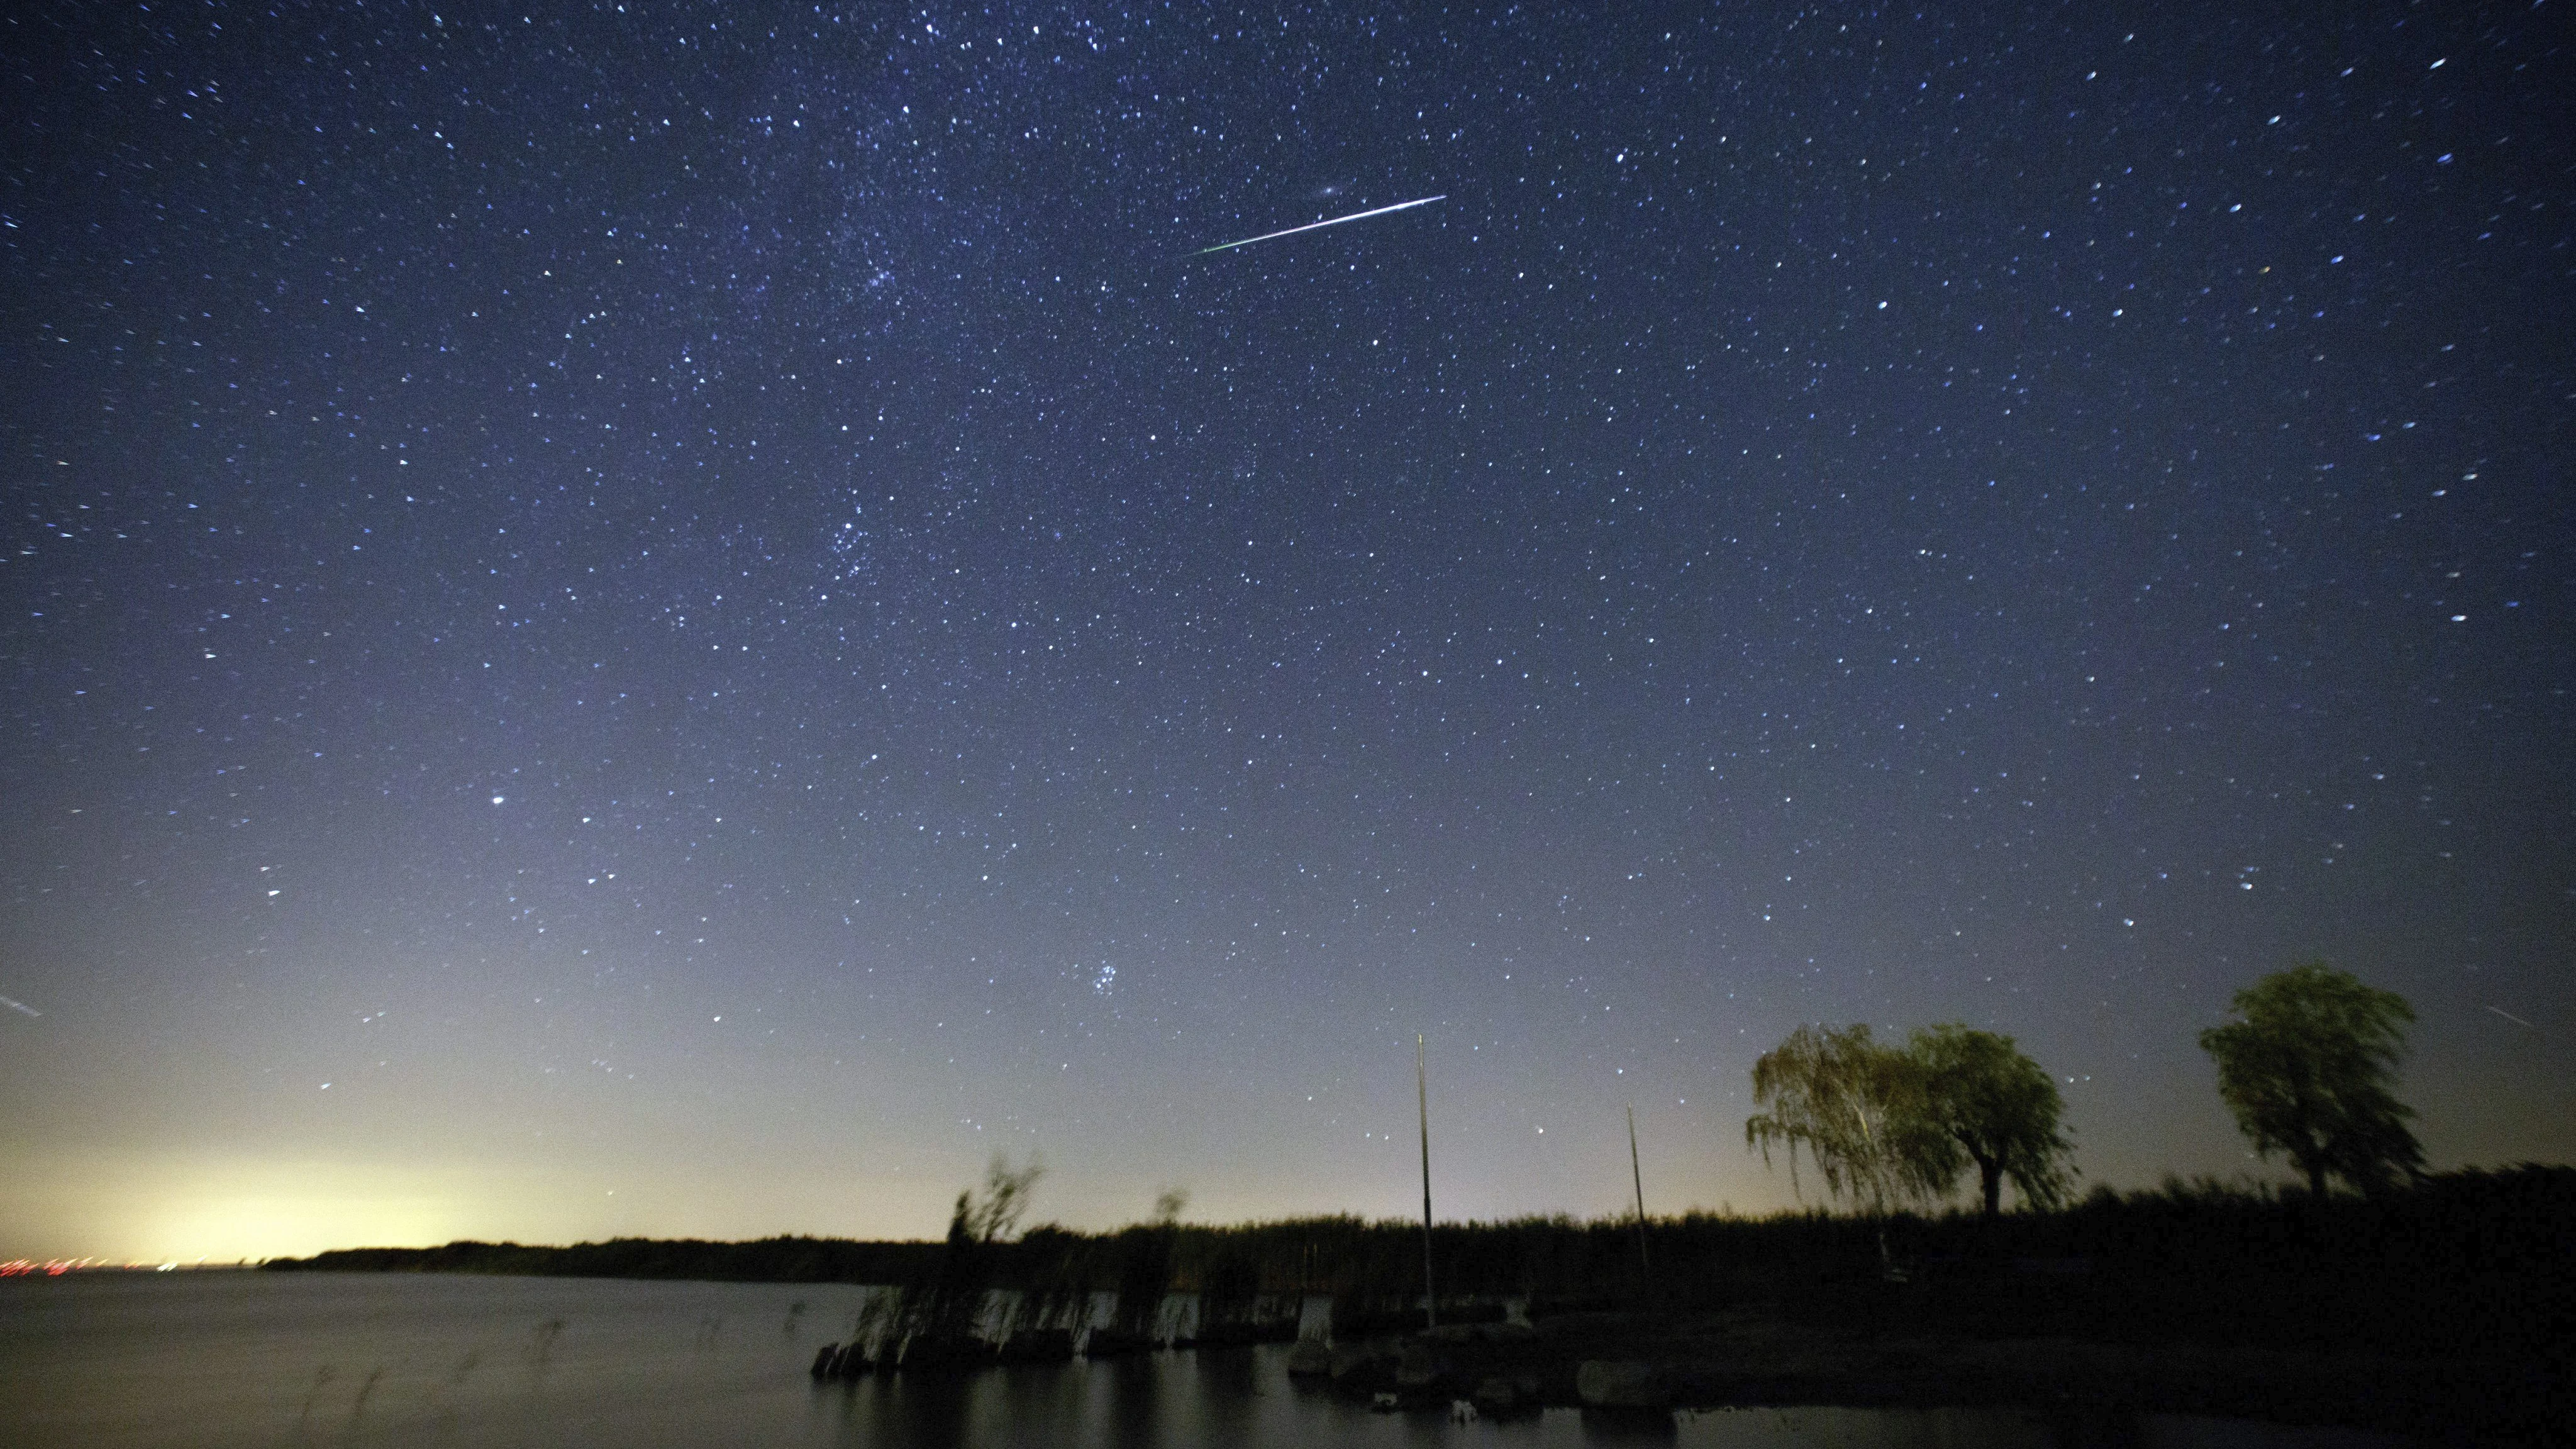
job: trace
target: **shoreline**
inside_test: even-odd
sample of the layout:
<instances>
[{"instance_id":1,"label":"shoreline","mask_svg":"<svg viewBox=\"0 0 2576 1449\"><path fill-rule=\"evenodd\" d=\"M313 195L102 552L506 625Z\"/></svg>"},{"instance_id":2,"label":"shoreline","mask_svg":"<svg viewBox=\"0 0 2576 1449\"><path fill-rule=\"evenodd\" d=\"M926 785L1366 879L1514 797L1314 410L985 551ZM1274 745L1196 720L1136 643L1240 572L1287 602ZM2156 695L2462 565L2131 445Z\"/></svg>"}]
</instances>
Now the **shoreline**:
<instances>
[{"instance_id":1,"label":"shoreline","mask_svg":"<svg viewBox=\"0 0 2576 1449\"><path fill-rule=\"evenodd\" d=\"M2311 1348L2254 1348L2194 1342L2110 1342L2059 1335L1999 1338L1888 1335L1796 1325L1757 1310L1708 1313L1577 1313L1521 1325L1459 1326L1334 1346L1300 1344L1291 1374L1346 1396L1411 1410L1465 1400L1488 1418L1560 1406L1644 1412L1762 1407L2015 1408L2077 1423L2111 1422L2135 1414L2188 1414L2478 1442L2566 1443L2575 1432L2563 1418L2571 1387L2565 1365L2485 1356L2421 1357Z\"/></svg>"},{"instance_id":2,"label":"shoreline","mask_svg":"<svg viewBox=\"0 0 2576 1449\"><path fill-rule=\"evenodd\" d=\"M2178 1412L2519 1442L2570 1436L2545 1411L2576 1400L2575 1168L2525 1165L2447 1172L2371 1197L2316 1198L2202 1182L2123 1194L2104 1189L2052 1211L1867 1220L1813 1213L1436 1224L1429 1233L1444 1329L1424 1333L1425 1243L1419 1222L1329 1217L1214 1226L1165 1221L1094 1233L1041 1224L1008 1241L878 1242L783 1237L737 1244L632 1239L555 1248L463 1241L437 1248L344 1250L262 1265L269 1271L365 1271L869 1284L893 1298L859 1329L870 1361L915 1335L956 1370L1001 1356L1017 1334L1027 1355L1069 1356L1103 1330L1124 1346L1290 1341L1301 1378L1404 1403L1660 1408L1679 1405L2016 1406L2074 1412Z\"/></svg>"},{"instance_id":3,"label":"shoreline","mask_svg":"<svg viewBox=\"0 0 2576 1449\"><path fill-rule=\"evenodd\" d=\"M986 1343L901 1364L874 1363L852 1377L951 1381L993 1370L1107 1360L1139 1353L1267 1349L1280 1354L1298 1391L1406 1413L1444 1413L1463 1400L1482 1418L1507 1419L1559 1408L1649 1420L1698 1411L1817 1408L2007 1410L2039 1416L2066 1443L2130 1443L2138 1416L2169 1414L2386 1434L2441 1442L2576 1443L2564 1406L2576 1400L2576 1344L2563 1342L2518 1352L2456 1347L2439 1335L2418 1335L2423 1353L2353 1342L2269 1346L2102 1323L2048 1325L2029 1332L1943 1332L1922 1320L1842 1311L1792 1316L1773 1304L1745 1303L1718 1309L1573 1308L1520 1318L1509 1303L1489 1320L1406 1330L1378 1318L1334 1325L1328 1312L1299 1323L1281 1318L1261 1326L1185 1319L1197 1332L1172 1342L1115 1333L1077 1355L1068 1334L1039 1330L1028 1343ZM84 1275L147 1280L181 1276L103 1268ZM557 1275L471 1274L538 1282Z\"/></svg>"}]
</instances>

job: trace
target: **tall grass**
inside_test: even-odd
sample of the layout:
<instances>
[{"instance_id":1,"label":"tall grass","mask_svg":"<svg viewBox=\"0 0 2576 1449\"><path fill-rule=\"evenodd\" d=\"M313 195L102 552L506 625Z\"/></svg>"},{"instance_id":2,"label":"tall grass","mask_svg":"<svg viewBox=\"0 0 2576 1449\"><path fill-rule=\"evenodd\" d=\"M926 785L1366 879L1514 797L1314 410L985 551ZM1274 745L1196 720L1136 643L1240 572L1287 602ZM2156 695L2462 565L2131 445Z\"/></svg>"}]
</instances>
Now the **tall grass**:
<instances>
[{"instance_id":1,"label":"tall grass","mask_svg":"<svg viewBox=\"0 0 2576 1449\"><path fill-rule=\"evenodd\" d=\"M2327 1197L2203 1179L2121 1194L2103 1187L2061 1211L2009 1213L1989 1224L1972 1212L1897 1216L1884 1226L1908 1281L1886 1280L1871 1220L1811 1210L1756 1217L1698 1211L1648 1220L1656 1307L1668 1311L1756 1310L1778 1316L1932 1332L2177 1335L2243 1342L2415 1342L2440 1334L2463 1346L2511 1347L2569 1339L2576 1278L2576 1168L2531 1166L2445 1173L2375 1197ZM974 1282L1054 1297L1113 1290L1140 1312L1166 1291L1209 1295L1209 1309L1260 1295L1329 1294L1344 1330L1420 1323L1421 1224L1338 1215L1213 1226L1148 1223L1100 1233L1040 1225L1013 1242L974 1244ZM462 1242L432 1249L353 1249L268 1267L341 1271L449 1271L570 1276L930 1284L958 1274L947 1244L782 1237L747 1243L627 1240L553 1248ZM1431 1234L1445 1321L1500 1317L1507 1300L1523 1300L1534 1315L1643 1306L1633 1215L1584 1220L1558 1215L1437 1225Z\"/></svg>"}]
</instances>

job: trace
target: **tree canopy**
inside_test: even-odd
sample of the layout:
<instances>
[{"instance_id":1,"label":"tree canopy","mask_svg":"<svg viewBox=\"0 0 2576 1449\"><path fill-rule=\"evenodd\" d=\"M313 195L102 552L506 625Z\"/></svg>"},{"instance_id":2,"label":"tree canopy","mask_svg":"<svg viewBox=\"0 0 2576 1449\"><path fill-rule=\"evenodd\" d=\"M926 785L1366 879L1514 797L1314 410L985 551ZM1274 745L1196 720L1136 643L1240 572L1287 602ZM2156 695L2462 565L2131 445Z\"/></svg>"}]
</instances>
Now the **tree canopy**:
<instances>
[{"instance_id":1,"label":"tree canopy","mask_svg":"<svg viewBox=\"0 0 2576 1449\"><path fill-rule=\"evenodd\" d=\"M951 1243L995 1242L1009 1238L1026 1211L1045 1169L1033 1154L1025 1166L1014 1169L1005 1155L996 1154L988 1167L982 1192L962 1191L956 1201L949 1232Z\"/></svg>"},{"instance_id":2,"label":"tree canopy","mask_svg":"<svg viewBox=\"0 0 2576 1449\"><path fill-rule=\"evenodd\" d=\"M2268 976L2234 996L2232 1007L2241 1020L2202 1031L2199 1045L2217 1061L2220 1094L2261 1157L2283 1152L2307 1176L2312 1194L2323 1196L2330 1176L2369 1192L2422 1172L2423 1152L2406 1123L2414 1114L2393 1095L2395 1070L2404 1053L2403 1027L2416 1019L2405 997L2366 985L2319 959Z\"/></svg>"},{"instance_id":3,"label":"tree canopy","mask_svg":"<svg viewBox=\"0 0 2576 1449\"><path fill-rule=\"evenodd\" d=\"M2073 1146L2061 1131L2062 1100L2052 1077L2005 1036L1949 1022L1912 1033L1907 1053L1922 1080L1922 1107L1931 1125L1957 1145L1979 1170L1983 1212L1990 1219L1999 1213L2001 1184L2008 1176L2026 1203L2045 1208L2063 1204L2074 1169L2065 1160Z\"/></svg>"},{"instance_id":4,"label":"tree canopy","mask_svg":"<svg viewBox=\"0 0 2576 1449\"><path fill-rule=\"evenodd\" d=\"M1836 1030L1805 1024L1756 1062L1752 1075L1755 1105L1767 1109L1746 1120L1747 1146L1760 1148L1767 1165L1774 1144L1786 1148L1796 1189L1798 1151L1803 1147L1832 1197L1850 1196L1864 1211L1882 1215L1945 1191L1960 1167L1957 1145L1930 1124L1925 1111L1923 1075L1904 1051L1875 1042L1866 1023Z\"/></svg>"}]
</instances>

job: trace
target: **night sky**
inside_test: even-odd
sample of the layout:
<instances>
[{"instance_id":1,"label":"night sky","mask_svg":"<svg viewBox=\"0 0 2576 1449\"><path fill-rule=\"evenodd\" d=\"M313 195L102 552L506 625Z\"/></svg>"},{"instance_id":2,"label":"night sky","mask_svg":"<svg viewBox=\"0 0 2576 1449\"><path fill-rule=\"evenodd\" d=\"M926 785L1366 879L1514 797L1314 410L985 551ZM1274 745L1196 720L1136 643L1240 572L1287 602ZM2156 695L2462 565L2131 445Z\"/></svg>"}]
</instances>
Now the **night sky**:
<instances>
[{"instance_id":1,"label":"night sky","mask_svg":"<svg viewBox=\"0 0 2576 1449\"><path fill-rule=\"evenodd\" d=\"M2062 1082L2085 1184L2255 1172L2193 1038L2261 973L2322 954L2419 1011L2403 1092L2435 1167L2576 1156L2576 62L2564 4L1832 7L1455 10L629 5L587 7L43 5L6 21L0 164L0 741L0 1254L229 1258L460 1237L930 1235L995 1152L1047 1163L1035 1216L1109 1227L1185 1187L1193 1220L1415 1211L1414 1033L1425 1033L1440 1215L1613 1212L1629 1191L1622 1109L1634 1104L1650 1210L1791 1203L1742 1138L1751 1061L1800 1022L1966 1023L2010 1034ZM1200 248L1432 195L1431 204L1205 256Z\"/></svg>"}]
</instances>

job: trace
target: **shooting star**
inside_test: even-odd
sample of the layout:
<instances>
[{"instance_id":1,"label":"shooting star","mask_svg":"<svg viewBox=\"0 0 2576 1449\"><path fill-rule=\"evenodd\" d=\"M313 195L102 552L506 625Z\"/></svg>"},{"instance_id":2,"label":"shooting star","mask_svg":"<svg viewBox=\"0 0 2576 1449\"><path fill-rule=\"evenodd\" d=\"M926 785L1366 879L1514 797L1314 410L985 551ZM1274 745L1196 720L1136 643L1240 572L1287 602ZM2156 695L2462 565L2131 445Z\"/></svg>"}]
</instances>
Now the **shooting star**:
<instances>
[{"instance_id":1,"label":"shooting star","mask_svg":"<svg viewBox=\"0 0 2576 1449\"><path fill-rule=\"evenodd\" d=\"M41 1017L43 1013L23 1003L11 998L0 996L0 1004L30 1017Z\"/></svg>"},{"instance_id":2,"label":"shooting star","mask_svg":"<svg viewBox=\"0 0 2576 1449\"><path fill-rule=\"evenodd\" d=\"M2485 1009L2505 1019L2528 1029L2538 1030L2535 1025L2497 1007L2488 1004Z\"/></svg>"},{"instance_id":3,"label":"shooting star","mask_svg":"<svg viewBox=\"0 0 2576 1449\"><path fill-rule=\"evenodd\" d=\"M1445 193L1320 221L1203 249L1192 255L1205 255L1329 226L1355 221L1445 200Z\"/></svg>"}]
</instances>

